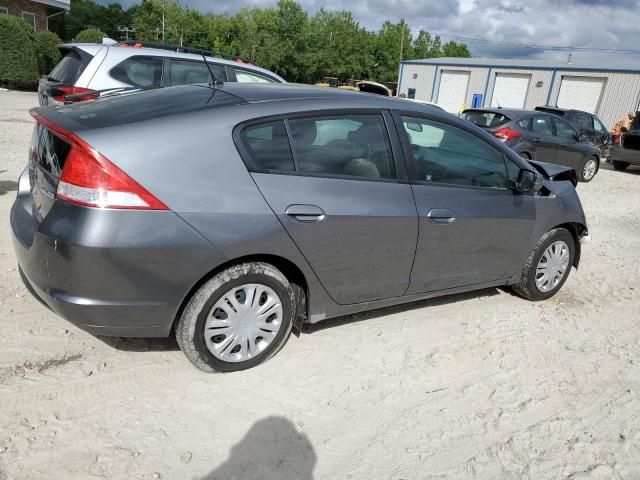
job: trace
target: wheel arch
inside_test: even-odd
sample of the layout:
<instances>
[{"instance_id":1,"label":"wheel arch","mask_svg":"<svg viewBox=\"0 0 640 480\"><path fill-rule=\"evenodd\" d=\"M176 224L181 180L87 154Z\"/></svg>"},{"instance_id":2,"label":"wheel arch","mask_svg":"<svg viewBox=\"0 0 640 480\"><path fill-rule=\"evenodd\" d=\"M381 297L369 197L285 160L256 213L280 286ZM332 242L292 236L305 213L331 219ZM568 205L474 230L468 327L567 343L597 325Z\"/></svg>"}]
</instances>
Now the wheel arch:
<instances>
[{"instance_id":1,"label":"wheel arch","mask_svg":"<svg viewBox=\"0 0 640 480\"><path fill-rule=\"evenodd\" d=\"M581 255L581 243L580 241L581 237L585 235L587 231L587 227L581 223L575 222L570 222L555 226L553 229L562 228L568 231L572 236L574 240L575 246L575 253L573 265L577 269L579 266Z\"/></svg>"},{"instance_id":2,"label":"wheel arch","mask_svg":"<svg viewBox=\"0 0 640 480\"><path fill-rule=\"evenodd\" d=\"M171 331L173 332L186 306L193 295L200 287L214 276L228 268L240 264L252 262L263 262L272 265L283 273L290 283L294 285L298 306L298 312L294 321L294 327L299 331L308 317L308 304L307 299L309 295L309 289L307 281L303 272L295 263L283 257L277 255L267 254L253 254L230 260L219 265L210 271L196 282L184 297L173 320Z\"/></svg>"}]
</instances>

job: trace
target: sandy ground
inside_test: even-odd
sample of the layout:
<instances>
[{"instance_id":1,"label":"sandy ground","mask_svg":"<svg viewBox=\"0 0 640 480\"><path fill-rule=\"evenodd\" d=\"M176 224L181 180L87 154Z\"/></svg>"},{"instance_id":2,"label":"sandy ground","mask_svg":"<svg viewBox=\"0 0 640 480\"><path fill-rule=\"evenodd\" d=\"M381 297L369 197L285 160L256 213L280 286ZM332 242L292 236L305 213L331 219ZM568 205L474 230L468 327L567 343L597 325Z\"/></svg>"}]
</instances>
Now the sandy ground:
<instances>
[{"instance_id":1,"label":"sandy ground","mask_svg":"<svg viewBox=\"0 0 640 480\"><path fill-rule=\"evenodd\" d=\"M37 102L34 94L0 91L0 479L123 479L430 479L443 478L540 479L545 478L640 479L640 175L640 168L618 173L605 167L591 184L578 187L589 219L593 242L584 249L582 265L556 297L544 303L530 303L498 289L459 295L342 319L294 337L274 359L255 369L229 375L206 375L188 364L173 340L102 340L79 330L45 309L27 293L19 278L10 239L9 212L18 176L25 164L32 123L26 110Z\"/></svg>"}]
</instances>

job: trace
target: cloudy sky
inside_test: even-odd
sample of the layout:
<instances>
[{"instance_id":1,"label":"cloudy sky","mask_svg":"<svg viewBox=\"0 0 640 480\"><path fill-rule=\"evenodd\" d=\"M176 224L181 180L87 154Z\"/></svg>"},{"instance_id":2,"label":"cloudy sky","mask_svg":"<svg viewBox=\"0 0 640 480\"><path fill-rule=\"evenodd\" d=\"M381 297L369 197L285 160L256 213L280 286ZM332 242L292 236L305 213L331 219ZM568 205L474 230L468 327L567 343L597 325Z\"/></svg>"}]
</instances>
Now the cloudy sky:
<instances>
[{"instance_id":1,"label":"cloudy sky","mask_svg":"<svg viewBox=\"0 0 640 480\"><path fill-rule=\"evenodd\" d=\"M327 9L351 9L356 19L368 29L376 30L386 18L396 21L404 17L414 31L424 28L429 31L452 35L458 35L490 41L551 46L563 46L634 50L640 51L640 0L361 0L350 2L342 0L298 0L311 14L323 6ZM467 41L474 56L501 58L543 58L559 60L567 60L569 52L499 45ZM274 6L277 0L229 0L225 2L214 2L210 0L181 0L183 4L203 12L232 13L244 5L262 7ZM640 54L626 55L607 53L598 53L573 50L573 61L602 61L614 65L631 65L640 66ZM119 0L124 6L130 6L136 0ZM99 0L106 4L110 0Z\"/></svg>"}]
</instances>

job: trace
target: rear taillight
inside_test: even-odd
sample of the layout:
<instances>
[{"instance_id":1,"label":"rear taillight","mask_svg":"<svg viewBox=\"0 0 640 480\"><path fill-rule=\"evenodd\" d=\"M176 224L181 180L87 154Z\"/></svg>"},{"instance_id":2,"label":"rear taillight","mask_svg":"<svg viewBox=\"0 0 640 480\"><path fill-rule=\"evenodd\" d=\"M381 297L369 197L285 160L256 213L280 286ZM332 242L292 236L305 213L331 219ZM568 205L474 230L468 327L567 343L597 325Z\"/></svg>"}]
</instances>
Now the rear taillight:
<instances>
[{"instance_id":1,"label":"rear taillight","mask_svg":"<svg viewBox=\"0 0 640 480\"><path fill-rule=\"evenodd\" d=\"M147 210L169 210L164 204L114 164L75 134L67 131L52 123L33 110L31 114L39 124L43 126L69 144L71 148L64 163L57 188L56 198L72 203L84 206L103 208Z\"/></svg>"},{"instance_id":2,"label":"rear taillight","mask_svg":"<svg viewBox=\"0 0 640 480\"><path fill-rule=\"evenodd\" d=\"M100 92L91 89L80 87L62 85L53 87L52 88L52 97L55 101L62 102L80 102L95 99L100 96ZM76 98L66 99L65 96L76 95L78 94L84 94Z\"/></svg>"},{"instance_id":3,"label":"rear taillight","mask_svg":"<svg viewBox=\"0 0 640 480\"><path fill-rule=\"evenodd\" d=\"M521 137L522 134L509 128L505 127L497 130L493 132L493 135L502 141L509 141L515 138Z\"/></svg>"}]
</instances>

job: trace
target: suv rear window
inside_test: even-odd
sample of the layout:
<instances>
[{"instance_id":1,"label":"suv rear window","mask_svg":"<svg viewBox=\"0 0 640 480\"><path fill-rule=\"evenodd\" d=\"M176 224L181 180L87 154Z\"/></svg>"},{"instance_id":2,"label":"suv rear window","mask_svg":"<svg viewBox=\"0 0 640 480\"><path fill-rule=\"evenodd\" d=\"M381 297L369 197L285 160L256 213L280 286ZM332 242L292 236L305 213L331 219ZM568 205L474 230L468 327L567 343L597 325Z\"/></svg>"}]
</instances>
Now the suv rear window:
<instances>
[{"instance_id":1,"label":"suv rear window","mask_svg":"<svg viewBox=\"0 0 640 480\"><path fill-rule=\"evenodd\" d=\"M69 50L48 75L50 79L69 85L73 85L93 56L87 53L84 59L74 50Z\"/></svg>"},{"instance_id":2,"label":"suv rear window","mask_svg":"<svg viewBox=\"0 0 640 480\"><path fill-rule=\"evenodd\" d=\"M111 69L110 73L113 78L127 84L143 88L160 87L162 83L162 69L163 61L162 57L148 56L134 56L125 60Z\"/></svg>"},{"instance_id":3,"label":"suv rear window","mask_svg":"<svg viewBox=\"0 0 640 480\"><path fill-rule=\"evenodd\" d=\"M467 111L462 113L462 117L480 127L485 128L493 128L503 125L511 120L509 117L499 113L486 111Z\"/></svg>"}]
</instances>

